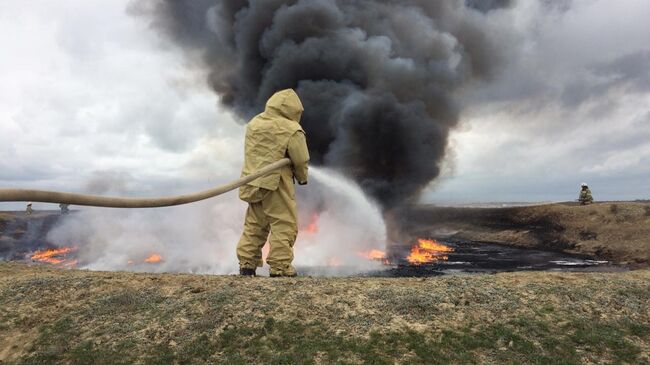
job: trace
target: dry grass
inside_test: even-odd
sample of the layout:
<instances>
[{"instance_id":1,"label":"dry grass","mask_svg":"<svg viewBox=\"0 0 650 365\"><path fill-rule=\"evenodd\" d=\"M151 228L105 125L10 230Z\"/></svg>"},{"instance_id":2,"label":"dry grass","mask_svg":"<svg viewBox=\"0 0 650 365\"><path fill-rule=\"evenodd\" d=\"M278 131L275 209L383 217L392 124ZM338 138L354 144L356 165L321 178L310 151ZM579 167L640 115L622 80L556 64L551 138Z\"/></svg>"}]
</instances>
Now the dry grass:
<instances>
[{"instance_id":1,"label":"dry grass","mask_svg":"<svg viewBox=\"0 0 650 365\"><path fill-rule=\"evenodd\" d=\"M572 253L587 254L598 258L645 267L650 266L650 204L646 202L617 202L615 203L600 203L583 206L575 204L555 204L509 208L488 208L484 209L468 208L416 207L410 217L418 229L433 232L437 230L457 231L455 238L476 241L496 242L523 247L560 250Z\"/></svg>"},{"instance_id":2,"label":"dry grass","mask_svg":"<svg viewBox=\"0 0 650 365\"><path fill-rule=\"evenodd\" d=\"M198 363L250 364L255 363L285 364L504 363L570 364L587 363L650 363L650 270L618 273L515 273L492 275L439 277L426 279L320 278L279 279L189 275L117 273L61 270L3 262L0 266L0 363L13 364L66 363L70 364L123 363L169 364Z\"/></svg>"}]
</instances>

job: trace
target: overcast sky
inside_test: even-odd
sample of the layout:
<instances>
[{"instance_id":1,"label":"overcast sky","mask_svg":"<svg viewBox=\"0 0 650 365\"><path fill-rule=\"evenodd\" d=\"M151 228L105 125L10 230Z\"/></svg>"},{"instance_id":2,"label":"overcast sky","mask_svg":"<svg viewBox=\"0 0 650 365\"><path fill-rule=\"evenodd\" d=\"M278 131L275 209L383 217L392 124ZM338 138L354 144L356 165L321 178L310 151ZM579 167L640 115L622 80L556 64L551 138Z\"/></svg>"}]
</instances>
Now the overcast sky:
<instances>
[{"instance_id":1,"label":"overcast sky","mask_svg":"<svg viewBox=\"0 0 650 365\"><path fill-rule=\"evenodd\" d=\"M184 63L189 62L179 49L160 38L144 18L128 15L128 1L33 1L0 1L0 187L40 188L108 194L156 195L191 191L238 177L242 154L243 127L226 111L220 108L215 95L205 86L205 76ZM453 134L444 174L423 194L423 201L448 203L471 202L575 200L581 181L589 182L596 200L650 198L650 24L650 2L646 0L594 0L518 1L512 8L490 12L488 19L509 32L509 44L504 45L504 67L499 75L488 82L469 86L457 96L464 106L461 126ZM0 209L12 209L20 205L0 203Z\"/></svg>"}]
</instances>

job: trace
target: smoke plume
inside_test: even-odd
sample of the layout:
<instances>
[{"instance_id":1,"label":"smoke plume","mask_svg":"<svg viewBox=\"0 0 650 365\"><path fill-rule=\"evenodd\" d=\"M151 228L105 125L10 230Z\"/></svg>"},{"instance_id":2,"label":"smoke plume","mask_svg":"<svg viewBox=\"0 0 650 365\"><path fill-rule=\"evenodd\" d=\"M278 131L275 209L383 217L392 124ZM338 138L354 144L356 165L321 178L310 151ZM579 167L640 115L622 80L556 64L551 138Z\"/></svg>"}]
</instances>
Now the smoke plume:
<instances>
[{"instance_id":1,"label":"smoke plume","mask_svg":"<svg viewBox=\"0 0 650 365\"><path fill-rule=\"evenodd\" d=\"M279 89L294 88L306 107L302 123L307 133L312 160L316 164L333 167L351 177L387 208L416 197L417 193L439 174L449 132L457 124L459 113L456 94L471 81L490 76L498 61L494 43L490 38L486 18L490 9L507 6L510 1L491 1L487 4L470 1L391 0L387 1L353 0L184 0L155 0L134 3L132 9L153 15L153 25L186 51L189 57L199 57L209 73L208 82L223 104L233 109L244 121L262 110L267 98Z\"/></svg>"},{"instance_id":2,"label":"smoke plume","mask_svg":"<svg viewBox=\"0 0 650 365\"><path fill-rule=\"evenodd\" d=\"M491 10L502 8L506 8L513 5L513 0L466 0L465 2L467 6L475 9L485 13L489 12Z\"/></svg>"}]
</instances>

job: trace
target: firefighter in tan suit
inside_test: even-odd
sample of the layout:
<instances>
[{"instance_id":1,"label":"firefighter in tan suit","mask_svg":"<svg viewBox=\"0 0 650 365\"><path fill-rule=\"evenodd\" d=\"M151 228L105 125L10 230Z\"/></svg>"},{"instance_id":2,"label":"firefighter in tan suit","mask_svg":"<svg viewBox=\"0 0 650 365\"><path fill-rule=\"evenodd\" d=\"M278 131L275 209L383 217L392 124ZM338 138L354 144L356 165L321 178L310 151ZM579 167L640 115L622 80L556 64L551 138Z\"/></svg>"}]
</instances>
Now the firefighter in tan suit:
<instances>
[{"instance_id":1,"label":"firefighter in tan suit","mask_svg":"<svg viewBox=\"0 0 650 365\"><path fill-rule=\"evenodd\" d=\"M297 215L294 185L296 179L301 186L307 184L309 156L304 132L299 123L304 109L298 96L291 88L275 93L267 102L265 111L252 119L246 127L245 158L242 176L248 175L271 163L286 157L291 158L292 164L254 181L240 188L239 198L249 203L246 215L243 233L237 247L241 275L255 275L255 269L262 266L262 249L268 239L271 247L267 259L272 277L287 276L296 276L296 271L292 265L293 257L293 247L297 234Z\"/></svg>"}]
</instances>

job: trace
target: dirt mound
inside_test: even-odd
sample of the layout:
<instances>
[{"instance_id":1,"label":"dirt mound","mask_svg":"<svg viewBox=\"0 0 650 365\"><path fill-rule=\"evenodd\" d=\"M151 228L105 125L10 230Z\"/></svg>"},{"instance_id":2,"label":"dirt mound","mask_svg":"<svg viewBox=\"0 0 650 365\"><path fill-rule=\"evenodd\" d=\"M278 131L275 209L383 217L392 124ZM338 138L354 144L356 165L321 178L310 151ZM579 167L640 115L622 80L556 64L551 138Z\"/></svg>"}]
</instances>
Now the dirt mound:
<instances>
[{"instance_id":1,"label":"dirt mound","mask_svg":"<svg viewBox=\"0 0 650 365\"><path fill-rule=\"evenodd\" d=\"M263 363L286 364L370 363L375 364L550 363L650 363L650 271L643 270L621 273L512 273L492 275L453 276L422 279L332 278L281 279L194 275L115 273L56 269L15 263L0 263L0 364L66 363L71 364L118 363L122 364L222 363L226 364Z\"/></svg>"},{"instance_id":2,"label":"dirt mound","mask_svg":"<svg viewBox=\"0 0 650 365\"><path fill-rule=\"evenodd\" d=\"M427 206L415 206L408 211L408 226L410 231L425 233L438 238L454 238L464 240L498 243L523 247L531 247L543 249L560 250L565 252L586 254L598 259L603 259L645 267L650 266L650 202L614 202L612 203L600 203L584 206L569 203L507 208L462 208Z\"/></svg>"}]
</instances>

